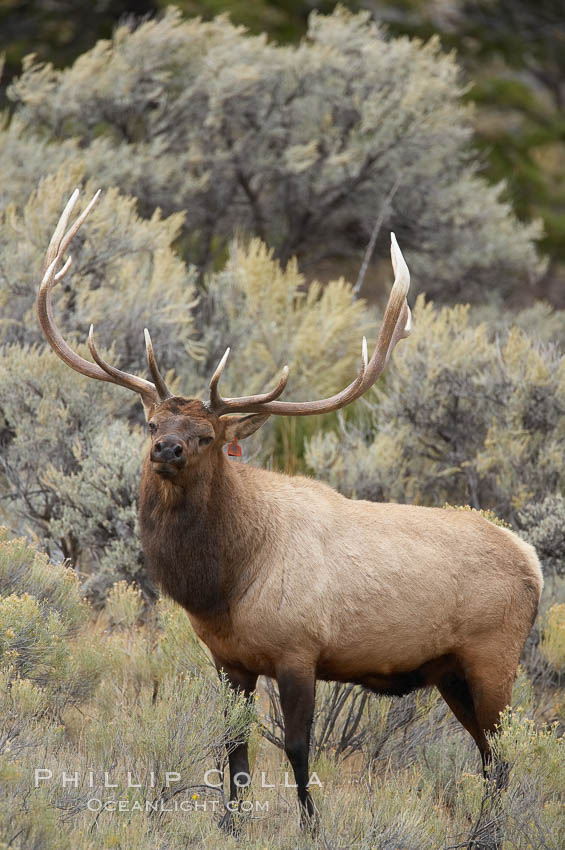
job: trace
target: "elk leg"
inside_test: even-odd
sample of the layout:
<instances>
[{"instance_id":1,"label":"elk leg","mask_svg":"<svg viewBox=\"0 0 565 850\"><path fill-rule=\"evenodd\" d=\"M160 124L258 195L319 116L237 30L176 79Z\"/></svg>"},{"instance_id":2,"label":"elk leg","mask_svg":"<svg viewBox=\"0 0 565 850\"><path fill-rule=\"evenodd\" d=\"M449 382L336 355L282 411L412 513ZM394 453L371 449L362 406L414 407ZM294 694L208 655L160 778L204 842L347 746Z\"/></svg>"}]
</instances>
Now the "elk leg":
<instances>
[{"instance_id":1,"label":"elk leg","mask_svg":"<svg viewBox=\"0 0 565 850\"><path fill-rule=\"evenodd\" d=\"M473 737L481 754L484 778L489 778L491 759L491 748L485 733L476 715L475 705L471 691L461 671L446 674L437 684L438 689L455 716ZM502 786L497 764L496 789L494 799L491 790L485 786L480 813L471 836L469 846L480 847L490 850L501 850L501 836L499 835L500 799L498 792ZM500 769L504 771L504 765L500 765Z\"/></svg>"},{"instance_id":2,"label":"elk leg","mask_svg":"<svg viewBox=\"0 0 565 850\"><path fill-rule=\"evenodd\" d=\"M249 785L250 779L248 756L248 741L235 742L226 737L226 747L228 755L230 780L229 801L230 805L221 820L219 826L227 832L234 833L233 809L236 808L242 794L243 789ZM215 659L216 666L220 675L224 674L231 689L244 694L249 701L256 686L257 676L247 671L230 667Z\"/></svg>"},{"instance_id":3,"label":"elk leg","mask_svg":"<svg viewBox=\"0 0 565 850\"><path fill-rule=\"evenodd\" d=\"M471 735L475 741L480 752L483 766L483 773L487 776L487 768L490 755L490 747L484 731L479 725L476 715L472 696L466 681L462 674L451 673L444 676L437 684L438 689L443 698L457 719Z\"/></svg>"},{"instance_id":4,"label":"elk leg","mask_svg":"<svg viewBox=\"0 0 565 850\"><path fill-rule=\"evenodd\" d=\"M490 784L486 784L476 829L482 831L481 844L489 850L501 850L503 845L503 806L501 792L507 789L509 777L509 767L507 763L499 759L494 760L490 744L486 736L495 734L500 720L500 714L511 702L512 683L516 670L497 669L484 665L480 674L476 668L475 676L468 679L478 725L487 744L484 748L479 746L483 761L483 772L486 779L494 777L494 790Z\"/></svg>"},{"instance_id":5,"label":"elk leg","mask_svg":"<svg viewBox=\"0 0 565 850\"><path fill-rule=\"evenodd\" d=\"M276 674L285 726L285 751L293 769L301 811L301 827L308 827L314 831L317 829L317 816L312 799L308 790L309 772L308 768L311 726L313 718L315 697L315 679L314 675L285 670Z\"/></svg>"},{"instance_id":6,"label":"elk leg","mask_svg":"<svg viewBox=\"0 0 565 850\"><path fill-rule=\"evenodd\" d=\"M477 723L485 738L486 747L479 746L483 760L483 767L486 777L490 772L492 755L486 734L495 734L497 725L500 721L500 715L511 702L512 688L518 663L518 656L514 660L510 651L505 654L504 648L499 646L490 652L488 647L484 647L482 652L477 646L476 655L466 664L465 674L472 697ZM508 784L508 767L506 763L499 762L495 766L495 781L498 789L505 790ZM506 664L501 666L501 659L506 659Z\"/></svg>"},{"instance_id":7,"label":"elk leg","mask_svg":"<svg viewBox=\"0 0 565 850\"><path fill-rule=\"evenodd\" d=\"M494 688L492 692L478 687L474 694L475 711L480 728L486 733L495 734L497 725L500 721L500 715L511 702L511 687L506 691L502 691L498 688ZM494 766L494 777L497 789L506 790L508 786L509 774L509 765L505 762L497 760ZM491 774L492 762L492 751L487 741L487 750L481 752L483 759L483 768L486 778Z\"/></svg>"}]
</instances>

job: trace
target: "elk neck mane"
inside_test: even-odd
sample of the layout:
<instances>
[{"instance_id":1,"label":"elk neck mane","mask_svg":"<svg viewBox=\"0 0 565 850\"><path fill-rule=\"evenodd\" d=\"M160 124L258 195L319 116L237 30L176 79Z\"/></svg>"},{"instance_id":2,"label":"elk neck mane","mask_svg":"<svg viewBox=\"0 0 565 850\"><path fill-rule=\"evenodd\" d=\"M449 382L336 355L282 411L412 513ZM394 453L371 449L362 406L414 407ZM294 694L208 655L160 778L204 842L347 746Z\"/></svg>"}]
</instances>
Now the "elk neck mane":
<instances>
[{"instance_id":1,"label":"elk neck mane","mask_svg":"<svg viewBox=\"0 0 565 850\"><path fill-rule=\"evenodd\" d=\"M253 556L261 554L261 559L275 545L279 518L276 511L268 509L257 486L264 471L230 461L219 450L212 462L189 471L180 484L162 479L152 471L149 456L144 459L140 497L140 523L143 548L149 573L165 592L192 614L213 618L229 615L230 606L240 598L254 579L259 559Z\"/></svg>"}]
</instances>

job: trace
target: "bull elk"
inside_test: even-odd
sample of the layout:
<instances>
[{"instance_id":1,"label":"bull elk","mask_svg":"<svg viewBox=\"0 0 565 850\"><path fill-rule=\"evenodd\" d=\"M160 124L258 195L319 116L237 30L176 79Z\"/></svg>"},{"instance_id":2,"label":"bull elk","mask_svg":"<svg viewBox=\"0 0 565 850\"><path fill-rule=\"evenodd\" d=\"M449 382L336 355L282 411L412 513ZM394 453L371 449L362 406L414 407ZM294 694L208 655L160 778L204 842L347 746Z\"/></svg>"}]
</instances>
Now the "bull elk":
<instances>
[{"instance_id":1,"label":"bull elk","mask_svg":"<svg viewBox=\"0 0 565 850\"><path fill-rule=\"evenodd\" d=\"M309 743L317 679L356 683L377 693L401 695L434 684L456 717L474 738L486 769L490 756L488 734L494 732L500 713L508 704L521 651L536 614L543 582L535 550L509 531L493 525L477 513L404 505L348 500L323 483L233 463L223 452L224 444L251 436L271 415L302 416L339 410L365 393L383 371L397 342L409 334L408 269L393 234L391 251L395 280L371 359L363 339L361 371L349 386L328 399L301 402L279 401L288 380L287 368L272 391L248 397L223 398L218 387L229 352L228 348L211 379L209 401L171 395L158 368L149 334L145 329L147 361L152 381L123 372L103 359L96 347L91 325L88 341L93 363L73 352L53 321L51 288L69 271L70 256L60 269L66 249L97 199L97 194L71 227L67 227L78 189L67 204L50 242L37 301L38 321L51 348L73 369L90 378L117 384L141 395L152 444L143 464L139 512L142 544L148 569L161 588L187 611L193 627L232 686L250 697L260 674L277 679L285 725L285 750L294 771L303 822L312 823L316 816L308 787ZM247 743L233 742L229 749L230 801L238 802L237 774L249 774ZM231 829L228 813L222 824Z\"/></svg>"}]
</instances>

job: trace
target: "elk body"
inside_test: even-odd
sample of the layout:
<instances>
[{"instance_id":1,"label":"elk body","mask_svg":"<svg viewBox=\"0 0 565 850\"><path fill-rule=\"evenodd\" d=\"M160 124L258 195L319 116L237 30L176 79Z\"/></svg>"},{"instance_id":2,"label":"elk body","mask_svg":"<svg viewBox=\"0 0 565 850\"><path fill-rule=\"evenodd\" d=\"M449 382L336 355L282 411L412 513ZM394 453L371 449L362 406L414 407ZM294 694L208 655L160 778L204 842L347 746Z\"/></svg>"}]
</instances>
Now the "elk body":
<instances>
[{"instance_id":1,"label":"elk body","mask_svg":"<svg viewBox=\"0 0 565 850\"><path fill-rule=\"evenodd\" d=\"M348 500L322 483L232 463L222 450L225 443L251 435L273 414L304 415L338 409L363 394L382 372L396 342L409 334L408 270L393 236L392 256L396 277L374 353L369 361L364 341L361 372L349 387L327 400L297 403L278 401L287 381L287 369L273 392L245 398L223 399L217 388L228 351L210 382L210 402L171 396L159 372L148 333L145 340L152 382L124 373L104 361L96 349L91 328L89 343L94 363L81 358L67 345L52 319L51 288L68 270L70 259L57 275L63 255L94 201L65 234L76 192L63 214L49 246L38 302L39 321L53 351L74 369L90 377L120 384L141 394L151 435L151 448L143 464L140 505L141 538L148 569L161 588L187 610L192 625L233 687L250 696L260 674L277 679L285 724L285 749L293 769L304 821L315 815L308 787L308 753L317 679L357 683L379 694L403 694L423 686L436 685L452 711L474 739L486 766L490 753L488 738L509 701L520 654L536 615L543 582L535 550L511 532L487 522L478 513ZM230 748L230 799L237 799L236 774L249 774L246 742Z\"/></svg>"}]
</instances>

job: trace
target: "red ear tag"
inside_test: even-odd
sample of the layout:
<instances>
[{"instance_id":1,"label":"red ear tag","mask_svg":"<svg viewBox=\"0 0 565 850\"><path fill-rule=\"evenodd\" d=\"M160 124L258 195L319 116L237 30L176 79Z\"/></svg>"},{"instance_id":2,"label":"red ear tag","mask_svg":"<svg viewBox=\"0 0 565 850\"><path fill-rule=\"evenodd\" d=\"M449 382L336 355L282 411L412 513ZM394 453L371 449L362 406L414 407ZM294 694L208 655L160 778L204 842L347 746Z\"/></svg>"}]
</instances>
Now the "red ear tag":
<instances>
[{"instance_id":1,"label":"red ear tag","mask_svg":"<svg viewBox=\"0 0 565 850\"><path fill-rule=\"evenodd\" d=\"M232 443L228 444L227 451L228 456L235 457L242 457L242 450L240 445L239 445L237 437L235 437Z\"/></svg>"}]
</instances>

